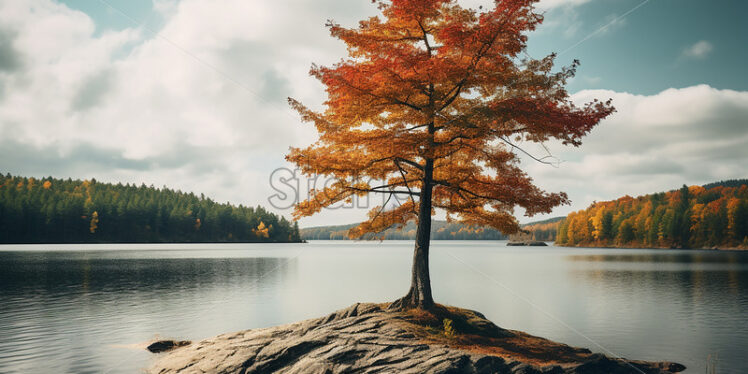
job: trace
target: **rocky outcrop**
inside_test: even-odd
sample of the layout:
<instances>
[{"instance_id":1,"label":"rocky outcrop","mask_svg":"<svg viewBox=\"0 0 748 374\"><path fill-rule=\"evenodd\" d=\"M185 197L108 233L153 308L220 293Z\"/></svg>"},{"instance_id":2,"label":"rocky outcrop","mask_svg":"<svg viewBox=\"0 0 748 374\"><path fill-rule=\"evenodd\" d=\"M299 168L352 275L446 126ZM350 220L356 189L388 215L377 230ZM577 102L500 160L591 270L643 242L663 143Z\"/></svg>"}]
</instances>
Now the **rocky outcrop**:
<instances>
[{"instance_id":1,"label":"rocky outcrop","mask_svg":"<svg viewBox=\"0 0 748 374\"><path fill-rule=\"evenodd\" d=\"M147 346L147 350L153 353L158 353L168 351L178 347L186 346L192 343L189 341L162 340L160 340L152 343Z\"/></svg>"},{"instance_id":2,"label":"rocky outcrop","mask_svg":"<svg viewBox=\"0 0 748 374\"><path fill-rule=\"evenodd\" d=\"M507 246L547 246L547 243L546 243L542 241L529 240L525 240L523 241L511 241L507 243Z\"/></svg>"},{"instance_id":3,"label":"rocky outcrop","mask_svg":"<svg viewBox=\"0 0 748 374\"><path fill-rule=\"evenodd\" d=\"M281 326L225 334L162 353L147 373L310 373L314 374L353 373L621 373L668 373L682 371L683 365L668 362L656 363L618 359L542 339L520 332L501 329L476 312L453 308L443 310L455 319L442 323L441 317L421 312L388 311L378 304L357 304L324 317Z\"/></svg>"}]
</instances>

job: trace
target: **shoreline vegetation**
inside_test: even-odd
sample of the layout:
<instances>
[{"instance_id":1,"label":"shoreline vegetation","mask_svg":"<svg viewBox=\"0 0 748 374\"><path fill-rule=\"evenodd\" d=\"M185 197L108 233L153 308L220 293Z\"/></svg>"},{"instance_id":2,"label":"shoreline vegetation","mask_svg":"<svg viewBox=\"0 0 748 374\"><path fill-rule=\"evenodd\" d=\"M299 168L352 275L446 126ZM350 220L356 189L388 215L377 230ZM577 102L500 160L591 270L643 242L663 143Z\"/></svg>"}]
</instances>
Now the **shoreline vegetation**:
<instances>
[{"instance_id":1,"label":"shoreline vegetation","mask_svg":"<svg viewBox=\"0 0 748 374\"><path fill-rule=\"evenodd\" d=\"M487 227L472 227L461 223L438 220L432 220L431 235L431 240L514 240L516 235L506 235L495 229ZM349 225L321 226L300 229L300 237L306 240L351 240L348 236L348 231L359 224L347 224ZM550 241L555 241L555 230L558 222L564 219L564 217L555 217L536 222L520 225L521 229L532 232L533 240ZM406 240L415 240L416 226L414 222L409 222L401 228L390 228L379 234L370 234L363 237L363 239Z\"/></svg>"},{"instance_id":2,"label":"shoreline vegetation","mask_svg":"<svg viewBox=\"0 0 748 374\"><path fill-rule=\"evenodd\" d=\"M599 248L681 249L748 250L748 178L710 183L702 186L684 186L680 189L635 197L625 196L613 201L596 202L586 209L570 213L567 217L558 217L521 225L521 233L507 236L493 229L434 220L431 233L434 240L509 240L513 242L541 241L554 242L557 246ZM302 239L315 240L348 240L348 233L356 224L347 225L314 227L301 229L300 234ZM391 228L376 236L368 237L389 240L415 239L415 225L410 223L401 229Z\"/></svg>"},{"instance_id":3,"label":"shoreline vegetation","mask_svg":"<svg viewBox=\"0 0 748 374\"><path fill-rule=\"evenodd\" d=\"M683 186L678 190L645 195L636 197L625 196L613 201L596 202L586 209L570 213L558 226L556 245L575 247L655 248L672 249L748 249L748 180L734 180L701 186Z\"/></svg>"},{"instance_id":4,"label":"shoreline vegetation","mask_svg":"<svg viewBox=\"0 0 748 374\"><path fill-rule=\"evenodd\" d=\"M322 317L280 326L228 333L198 342L183 344L163 344L174 348L159 355L154 363L146 372L159 374L197 372L243 373L357 373L372 372L445 373L551 373L555 374L590 373L674 373L686 370L683 365L671 362L648 362L609 357L586 349L573 347L517 331L501 329L478 312L436 304L432 309L391 310L386 304L357 304Z\"/></svg>"},{"instance_id":5,"label":"shoreline vegetation","mask_svg":"<svg viewBox=\"0 0 748 374\"><path fill-rule=\"evenodd\" d=\"M84 180L60 179L49 177L39 179L0 174L0 244L73 244L96 243L250 243L301 242L297 223L259 207L234 206L228 203L218 203L204 196L172 189L141 185L101 183L95 180Z\"/></svg>"},{"instance_id":6,"label":"shoreline vegetation","mask_svg":"<svg viewBox=\"0 0 748 374\"><path fill-rule=\"evenodd\" d=\"M59 179L48 177L39 179L0 174L0 244L207 243L301 243L307 240L348 240L348 231L358 224L299 228L297 223L259 207L234 206L228 203L218 203L204 196L154 186L103 183L92 180ZM522 232L507 236L492 228L470 226L453 222L433 220L431 234L433 240L509 240L513 242L543 241L566 247L595 248L748 250L748 179L724 181L635 197L625 196L613 201L595 202L588 208L571 213L566 217L557 217L521 225ZM411 222L400 228L390 228L377 235L368 235L363 239L400 240L415 240L416 225Z\"/></svg>"}]
</instances>

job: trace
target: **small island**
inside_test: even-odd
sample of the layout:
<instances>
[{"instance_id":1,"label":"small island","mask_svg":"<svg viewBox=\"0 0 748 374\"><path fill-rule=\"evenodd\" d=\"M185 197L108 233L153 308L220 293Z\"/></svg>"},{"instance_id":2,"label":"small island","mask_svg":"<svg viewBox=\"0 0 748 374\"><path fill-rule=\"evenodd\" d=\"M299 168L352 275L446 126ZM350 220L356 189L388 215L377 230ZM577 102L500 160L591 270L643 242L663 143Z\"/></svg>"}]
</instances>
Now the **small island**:
<instances>
[{"instance_id":1,"label":"small island","mask_svg":"<svg viewBox=\"0 0 748 374\"><path fill-rule=\"evenodd\" d=\"M546 242L534 240L523 240L521 241L511 241L507 243L507 246L547 246Z\"/></svg>"},{"instance_id":2,"label":"small island","mask_svg":"<svg viewBox=\"0 0 748 374\"><path fill-rule=\"evenodd\" d=\"M159 374L180 373L349 373L556 373L676 373L686 369L683 365L671 362L644 362L610 357L581 348L576 348L517 331L507 330L498 327L478 312L439 305L428 311L417 309L402 310L389 308L387 304L358 303L323 317L281 326L228 333L176 348L161 356L146 372Z\"/></svg>"}]
</instances>

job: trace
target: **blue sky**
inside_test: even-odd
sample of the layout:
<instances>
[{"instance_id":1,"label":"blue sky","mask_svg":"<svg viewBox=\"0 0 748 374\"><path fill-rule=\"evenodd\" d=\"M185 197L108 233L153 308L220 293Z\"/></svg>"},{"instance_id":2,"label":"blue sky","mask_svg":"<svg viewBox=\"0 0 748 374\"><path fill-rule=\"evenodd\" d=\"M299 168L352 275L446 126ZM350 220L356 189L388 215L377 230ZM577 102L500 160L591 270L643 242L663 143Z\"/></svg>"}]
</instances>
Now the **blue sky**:
<instances>
[{"instance_id":1,"label":"blue sky","mask_svg":"<svg viewBox=\"0 0 748 374\"><path fill-rule=\"evenodd\" d=\"M312 127L302 124L284 102L287 95L315 107L324 100L322 87L306 74L311 63L329 64L346 55L344 45L329 37L323 23L331 18L347 26L378 12L369 0L260 0L0 0L0 171L23 175L68 177L164 185L236 203L269 205L268 198L276 192L270 184L272 170L288 166L283 158L289 146L303 146L316 138ZM567 65L575 58L582 61L577 75L567 86L578 102L594 98L612 98L619 111L595 130L581 147L569 149L553 143L547 145L563 162L556 168L526 163L526 169L542 189L568 192L574 205L556 209L554 216L585 207L589 202L676 188L682 184L699 184L721 179L748 177L748 77L743 66L748 59L748 23L743 21L748 3L735 0L544 0L545 24L530 36L528 54L535 58L559 51L558 63ZM337 209L302 221L302 225L346 223L364 218L364 209ZM464 0L467 6L490 5L490 0Z\"/></svg>"},{"instance_id":2,"label":"blue sky","mask_svg":"<svg viewBox=\"0 0 748 374\"><path fill-rule=\"evenodd\" d=\"M120 30L133 27L135 21L154 29L160 28L163 24L163 18L154 8L154 2L151 0L108 0L101 2L97 0L65 0L60 2L72 9L82 11L94 20L99 31L100 32L108 30Z\"/></svg>"},{"instance_id":3,"label":"blue sky","mask_svg":"<svg viewBox=\"0 0 748 374\"><path fill-rule=\"evenodd\" d=\"M564 20L563 9L557 9L548 14L548 22L554 22L557 16L562 25L554 30L559 32L541 32L528 44L531 55L565 50L602 27L609 26L560 57L561 62L575 57L581 60L580 79L570 85L570 91L576 91L587 88L601 88L643 94L653 94L672 87L680 88L700 84L707 84L713 87L740 90L748 90L748 76L743 69L748 58L748 24L745 20L745 15L748 11L748 2L733 0L702 1L698 0L650 0L617 22L612 21L644 2L640 0L597 0L575 7L573 13L577 20ZM711 50L702 56L686 56L683 51L702 41L709 43ZM584 77L595 78L594 82L585 81ZM564 36L564 30L576 30Z\"/></svg>"}]
</instances>

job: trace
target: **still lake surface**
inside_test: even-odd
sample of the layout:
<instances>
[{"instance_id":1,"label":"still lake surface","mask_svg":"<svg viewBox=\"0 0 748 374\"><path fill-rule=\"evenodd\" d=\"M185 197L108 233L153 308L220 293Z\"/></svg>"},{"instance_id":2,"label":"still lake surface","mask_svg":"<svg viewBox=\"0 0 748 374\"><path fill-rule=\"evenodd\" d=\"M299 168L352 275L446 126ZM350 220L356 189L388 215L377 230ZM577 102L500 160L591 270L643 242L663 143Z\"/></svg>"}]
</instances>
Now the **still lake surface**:
<instances>
[{"instance_id":1,"label":"still lake surface","mask_svg":"<svg viewBox=\"0 0 748 374\"><path fill-rule=\"evenodd\" d=\"M306 244L160 244L112 245L0 245L0 373L137 373L150 364L155 356L143 350L144 343L157 337L195 340L237 330L266 327L321 316L359 301L386 302L404 294L409 284L412 241L361 242L317 241ZM632 359L679 361L688 367L687 373L704 373L708 356L717 355L718 373L748 373L748 252L530 247L507 247L503 241L434 241L431 256L432 285L436 301L477 310L502 327L521 330L558 341Z\"/></svg>"}]
</instances>

